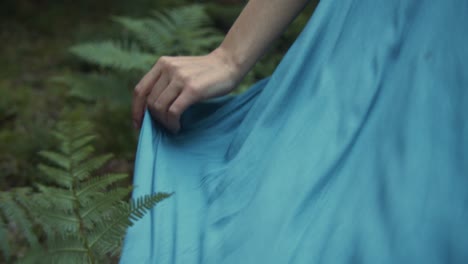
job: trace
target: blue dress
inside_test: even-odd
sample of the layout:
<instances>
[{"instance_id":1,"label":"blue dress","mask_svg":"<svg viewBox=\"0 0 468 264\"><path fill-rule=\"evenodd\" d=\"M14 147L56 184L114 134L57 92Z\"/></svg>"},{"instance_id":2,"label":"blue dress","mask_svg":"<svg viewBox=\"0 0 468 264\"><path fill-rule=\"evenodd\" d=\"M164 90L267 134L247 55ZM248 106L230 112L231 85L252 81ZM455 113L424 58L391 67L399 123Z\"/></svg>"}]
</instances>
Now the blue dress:
<instances>
[{"instance_id":1,"label":"blue dress","mask_svg":"<svg viewBox=\"0 0 468 264\"><path fill-rule=\"evenodd\" d=\"M291 47L271 77L258 82L242 95L215 99L194 106L183 115L181 134L175 135L166 132L146 114L141 132L135 167L134 196L160 192L175 192L172 197L164 201L127 231L120 264L191 264L336 263L377 264L386 263L468 263L468 0L323 0L299 37Z\"/></svg>"}]
</instances>

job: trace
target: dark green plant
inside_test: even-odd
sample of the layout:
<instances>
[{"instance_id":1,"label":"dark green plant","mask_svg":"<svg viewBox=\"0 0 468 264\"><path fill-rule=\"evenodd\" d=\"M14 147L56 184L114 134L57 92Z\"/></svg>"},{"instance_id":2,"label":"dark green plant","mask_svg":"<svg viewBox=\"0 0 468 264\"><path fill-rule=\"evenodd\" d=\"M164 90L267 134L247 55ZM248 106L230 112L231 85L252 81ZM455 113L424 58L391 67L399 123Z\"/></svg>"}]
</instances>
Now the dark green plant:
<instances>
[{"instance_id":1,"label":"dark green plant","mask_svg":"<svg viewBox=\"0 0 468 264\"><path fill-rule=\"evenodd\" d=\"M15 188L8 191L0 192L0 251L1 253L0 262L2 259L8 263L13 259L12 253L19 251L19 248L25 244L35 248L40 246L39 240L39 236L35 228L36 224L33 216L32 216L29 204L31 200L32 189L28 187L21 188ZM21 239L16 237L20 235Z\"/></svg>"},{"instance_id":2,"label":"dark green plant","mask_svg":"<svg viewBox=\"0 0 468 264\"><path fill-rule=\"evenodd\" d=\"M70 48L71 53L95 69L90 73L84 74L74 74L58 77L53 80L69 85L71 95L87 101L106 100L118 104L129 105L131 97L131 90L139 79L157 60L162 55L198 55L207 53L217 46L221 41L223 35L211 25L212 23L202 5L191 5L160 12L153 12L153 16L146 18L114 17L113 21L123 27L123 36L118 40L107 40L96 42L78 44Z\"/></svg>"},{"instance_id":3,"label":"dark green plant","mask_svg":"<svg viewBox=\"0 0 468 264\"><path fill-rule=\"evenodd\" d=\"M34 188L18 188L0 193L0 249L5 261L11 261L12 241L9 237L13 233L20 233L30 248L21 262L28 263L107 263L110 256L117 255L126 229L139 219L156 204L171 195L166 193L157 193L138 198L129 202L124 202L132 190L129 186L121 187L117 184L127 178L126 174L112 173L100 176L92 176L92 172L98 170L110 159L112 155L102 155L92 156L93 148L90 144L96 136L91 133L90 124L82 122L61 122L53 135L61 142L58 151L41 151L40 155L48 161L39 165L38 169L43 175L43 181L36 184Z\"/></svg>"},{"instance_id":4,"label":"dark green plant","mask_svg":"<svg viewBox=\"0 0 468 264\"><path fill-rule=\"evenodd\" d=\"M36 153L42 149L48 149L54 144L53 139L48 131L51 128L58 113L62 107L63 101L63 96L59 95L55 89L49 89L47 92L41 89L36 89L28 85L18 84L14 84L13 82L0 80L0 190L12 187L16 187L29 186L35 179L35 166L40 159Z\"/></svg>"}]
</instances>

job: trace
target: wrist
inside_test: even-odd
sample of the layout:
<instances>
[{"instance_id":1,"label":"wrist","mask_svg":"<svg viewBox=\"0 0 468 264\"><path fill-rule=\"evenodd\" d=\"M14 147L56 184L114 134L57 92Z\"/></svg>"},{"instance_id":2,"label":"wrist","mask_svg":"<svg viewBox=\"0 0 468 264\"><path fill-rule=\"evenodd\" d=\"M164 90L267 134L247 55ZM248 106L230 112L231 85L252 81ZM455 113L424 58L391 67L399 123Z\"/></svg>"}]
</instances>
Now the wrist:
<instances>
[{"instance_id":1,"label":"wrist","mask_svg":"<svg viewBox=\"0 0 468 264\"><path fill-rule=\"evenodd\" d=\"M222 45L214 50L213 50L212 54L218 58L223 62L223 64L227 66L235 79L240 79L246 74L244 69L245 69L244 65L243 64L234 54L224 47Z\"/></svg>"}]
</instances>

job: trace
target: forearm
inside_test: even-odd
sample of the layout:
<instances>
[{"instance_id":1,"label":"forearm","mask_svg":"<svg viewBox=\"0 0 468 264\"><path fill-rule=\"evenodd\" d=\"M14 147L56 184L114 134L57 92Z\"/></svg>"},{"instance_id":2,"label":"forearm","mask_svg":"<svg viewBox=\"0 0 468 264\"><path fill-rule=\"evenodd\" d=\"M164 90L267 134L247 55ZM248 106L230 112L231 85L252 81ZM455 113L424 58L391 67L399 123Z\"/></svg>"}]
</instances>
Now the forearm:
<instances>
[{"instance_id":1,"label":"forearm","mask_svg":"<svg viewBox=\"0 0 468 264\"><path fill-rule=\"evenodd\" d=\"M242 78L265 52L273 40L279 36L309 0L250 0L228 33L220 46L211 53L203 56L180 56L170 57L164 56L159 59L147 74L143 77L135 88L133 104L133 119L136 127L140 126L144 113L146 107L156 120L171 131L176 132L180 130L180 117L187 108L200 101L210 98L224 95L232 91Z\"/></svg>"},{"instance_id":2,"label":"forearm","mask_svg":"<svg viewBox=\"0 0 468 264\"><path fill-rule=\"evenodd\" d=\"M236 67L241 75L245 75L256 62L266 51L270 45L285 29L304 7L308 0L250 0L229 31L218 50L226 55Z\"/></svg>"}]
</instances>

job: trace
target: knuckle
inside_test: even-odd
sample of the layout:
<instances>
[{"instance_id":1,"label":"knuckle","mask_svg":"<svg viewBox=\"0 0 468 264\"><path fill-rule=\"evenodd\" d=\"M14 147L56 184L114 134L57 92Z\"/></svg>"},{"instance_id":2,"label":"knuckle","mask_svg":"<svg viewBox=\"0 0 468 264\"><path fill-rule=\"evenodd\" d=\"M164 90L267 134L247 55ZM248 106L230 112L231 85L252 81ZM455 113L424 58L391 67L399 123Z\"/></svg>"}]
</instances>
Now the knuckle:
<instances>
[{"instance_id":1,"label":"knuckle","mask_svg":"<svg viewBox=\"0 0 468 264\"><path fill-rule=\"evenodd\" d=\"M190 77L189 75L185 73L180 71L176 71L174 74L174 77L178 80L183 83L188 83L190 81Z\"/></svg>"},{"instance_id":2,"label":"knuckle","mask_svg":"<svg viewBox=\"0 0 468 264\"><path fill-rule=\"evenodd\" d=\"M185 86L186 91L192 96L197 98L201 96L201 89L196 85L192 82L188 82Z\"/></svg>"},{"instance_id":3,"label":"knuckle","mask_svg":"<svg viewBox=\"0 0 468 264\"><path fill-rule=\"evenodd\" d=\"M166 62L167 64L168 58L167 56L166 56L162 56L158 59L157 63L164 65Z\"/></svg>"},{"instance_id":4,"label":"knuckle","mask_svg":"<svg viewBox=\"0 0 468 264\"><path fill-rule=\"evenodd\" d=\"M164 68L166 72L171 73L175 72L176 71L176 67L172 64L171 63L167 63Z\"/></svg>"},{"instance_id":5,"label":"knuckle","mask_svg":"<svg viewBox=\"0 0 468 264\"><path fill-rule=\"evenodd\" d=\"M158 62L163 70L169 71L173 71L174 69L174 65L171 60L170 57L166 56L162 56L158 61Z\"/></svg>"},{"instance_id":6,"label":"knuckle","mask_svg":"<svg viewBox=\"0 0 468 264\"><path fill-rule=\"evenodd\" d=\"M153 102L151 102L153 101L149 98L146 99L146 104L149 106L151 106Z\"/></svg>"},{"instance_id":7,"label":"knuckle","mask_svg":"<svg viewBox=\"0 0 468 264\"><path fill-rule=\"evenodd\" d=\"M155 102L153 105L154 109L159 112L162 111L164 107L162 106L164 105L159 102Z\"/></svg>"},{"instance_id":8,"label":"knuckle","mask_svg":"<svg viewBox=\"0 0 468 264\"><path fill-rule=\"evenodd\" d=\"M170 107L168 111L168 113L170 116L177 117L180 113L181 112L179 107L174 105Z\"/></svg>"},{"instance_id":9,"label":"knuckle","mask_svg":"<svg viewBox=\"0 0 468 264\"><path fill-rule=\"evenodd\" d=\"M144 88L141 84L137 84L135 88L134 89L133 93L135 97L140 97L144 96Z\"/></svg>"}]
</instances>

